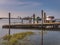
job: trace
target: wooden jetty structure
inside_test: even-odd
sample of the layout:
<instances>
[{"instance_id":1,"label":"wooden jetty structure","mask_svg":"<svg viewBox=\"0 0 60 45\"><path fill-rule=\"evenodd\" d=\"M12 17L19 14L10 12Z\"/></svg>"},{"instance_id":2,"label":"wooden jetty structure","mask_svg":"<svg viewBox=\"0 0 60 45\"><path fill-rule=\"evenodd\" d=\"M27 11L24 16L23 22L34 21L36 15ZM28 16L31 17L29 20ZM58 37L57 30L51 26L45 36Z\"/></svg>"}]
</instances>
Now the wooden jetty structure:
<instances>
[{"instance_id":1,"label":"wooden jetty structure","mask_svg":"<svg viewBox=\"0 0 60 45\"><path fill-rule=\"evenodd\" d=\"M8 28L9 30L9 36L10 34L10 29L39 29L40 31L40 28L42 33L41 34L41 45L43 45L43 31L46 30L52 30L50 29L55 30L55 28L57 32L58 28L60 31L60 22L55 22L55 20L46 20L46 14L47 13L43 12L43 10L41 11L42 19L39 18L41 17L37 17L37 21L36 22L38 23L35 23L36 17L35 19L35 14L33 14L33 18L30 17L26 18L27 17L23 18L20 18L22 22L23 23L17 24L11 24L10 20L11 21L10 19L19 19L17 18L11 18L10 16L10 12L9 14L9 18L0 18L1 19L9 19L9 23L10 24L1 26L4 28ZM29 20L29 23L28 24L24 24L23 21L24 20ZM43 21L39 23L39 20L41 20ZM33 23L31 23L32 21L33 19ZM51 18L51 17L52 16L48 17ZM53 16L52 18L54 18ZM58 19L57 18L57 20L58 20ZM59 18L59 20L60 20L60 19Z\"/></svg>"},{"instance_id":2,"label":"wooden jetty structure","mask_svg":"<svg viewBox=\"0 0 60 45\"><path fill-rule=\"evenodd\" d=\"M53 20L48 20L47 22L46 17L46 13L42 10L41 12L42 18L38 17L36 18L35 15L34 13L33 16L34 17L30 17L20 18L22 23L18 24L11 24L10 19L19 19L17 18L11 18L10 16L10 12L9 14L9 18L5 18L5 19L9 19L9 24L8 25L4 25L1 27L6 28L19 29L45 29L43 30L48 29L60 29L60 22L53 22ZM29 20L29 23L28 24L24 24L23 21L24 20ZM43 21L39 23L39 20L41 20ZM49 16L51 17L48 18L55 18L53 17ZM37 19L36 23L37 22L36 24L35 21ZM32 21L33 19L33 23L31 23ZM1 19L3 19L2 17ZM54 21L55 21L55 20L54 19Z\"/></svg>"},{"instance_id":3,"label":"wooden jetty structure","mask_svg":"<svg viewBox=\"0 0 60 45\"><path fill-rule=\"evenodd\" d=\"M34 29L32 28L37 29L42 29L42 25L43 27L43 29L60 29L60 22L58 23L43 23L43 26L40 22L40 24L18 24L10 25L10 28L15 29ZM3 25L3 28L9 28L9 25Z\"/></svg>"}]
</instances>

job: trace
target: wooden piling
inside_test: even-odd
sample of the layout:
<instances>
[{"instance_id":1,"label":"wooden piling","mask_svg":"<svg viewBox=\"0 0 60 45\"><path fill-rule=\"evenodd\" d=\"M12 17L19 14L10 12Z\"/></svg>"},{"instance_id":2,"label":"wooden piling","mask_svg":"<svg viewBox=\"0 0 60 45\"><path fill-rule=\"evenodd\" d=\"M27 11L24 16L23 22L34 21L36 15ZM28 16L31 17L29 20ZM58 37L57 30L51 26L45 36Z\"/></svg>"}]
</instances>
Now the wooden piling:
<instances>
[{"instance_id":1,"label":"wooden piling","mask_svg":"<svg viewBox=\"0 0 60 45\"><path fill-rule=\"evenodd\" d=\"M10 34L10 22L11 24L10 19L10 11L9 14L9 36Z\"/></svg>"},{"instance_id":2,"label":"wooden piling","mask_svg":"<svg viewBox=\"0 0 60 45\"><path fill-rule=\"evenodd\" d=\"M41 22L42 26L41 37L41 45L43 45L43 20L44 22L43 17L43 10L41 10L42 20L42 24Z\"/></svg>"},{"instance_id":3,"label":"wooden piling","mask_svg":"<svg viewBox=\"0 0 60 45\"><path fill-rule=\"evenodd\" d=\"M46 13L44 11L44 23L46 23Z\"/></svg>"},{"instance_id":4,"label":"wooden piling","mask_svg":"<svg viewBox=\"0 0 60 45\"><path fill-rule=\"evenodd\" d=\"M35 24L35 14L33 14L33 24Z\"/></svg>"}]
</instances>

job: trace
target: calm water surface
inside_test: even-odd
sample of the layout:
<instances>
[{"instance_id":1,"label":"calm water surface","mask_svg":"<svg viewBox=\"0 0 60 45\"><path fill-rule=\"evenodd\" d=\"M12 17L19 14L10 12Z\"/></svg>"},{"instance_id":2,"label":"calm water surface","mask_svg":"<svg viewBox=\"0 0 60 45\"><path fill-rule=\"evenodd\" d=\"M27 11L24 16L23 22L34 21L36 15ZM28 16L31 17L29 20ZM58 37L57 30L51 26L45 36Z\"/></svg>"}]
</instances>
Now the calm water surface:
<instances>
[{"instance_id":1,"label":"calm water surface","mask_svg":"<svg viewBox=\"0 0 60 45\"><path fill-rule=\"evenodd\" d=\"M44 45L60 45L60 31L44 31L44 33L43 37L44 37L43 41ZM17 33L21 32L32 31L36 33L36 35L33 35L28 38L32 41L30 42L33 43L33 45L40 45L41 43L41 30L37 30L27 29L11 29L11 34ZM2 25L7 24L8 24L8 20L0 20L0 38L5 35L8 34L8 29L4 29L3 30ZM19 22L17 20L13 20L12 22L17 21L15 22Z\"/></svg>"}]
</instances>

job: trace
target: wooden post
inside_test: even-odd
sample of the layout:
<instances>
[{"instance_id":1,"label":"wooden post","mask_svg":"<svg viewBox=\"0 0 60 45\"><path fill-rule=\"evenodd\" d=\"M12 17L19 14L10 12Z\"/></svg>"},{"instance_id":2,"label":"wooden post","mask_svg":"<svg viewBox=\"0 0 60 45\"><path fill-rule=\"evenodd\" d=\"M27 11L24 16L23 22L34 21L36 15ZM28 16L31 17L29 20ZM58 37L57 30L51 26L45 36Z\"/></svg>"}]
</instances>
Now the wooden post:
<instances>
[{"instance_id":1,"label":"wooden post","mask_svg":"<svg viewBox=\"0 0 60 45\"><path fill-rule=\"evenodd\" d=\"M41 45L43 45L43 10L41 10L42 20L42 26L41 37Z\"/></svg>"},{"instance_id":2,"label":"wooden post","mask_svg":"<svg viewBox=\"0 0 60 45\"><path fill-rule=\"evenodd\" d=\"M46 13L44 11L44 23L46 23Z\"/></svg>"},{"instance_id":3,"label":"wooden post","mask_svg":"<svg viewBox=\"0 0 60 45\"><path fill-rule=\"evenodd\" d=\"M10 11L9 14L9 36L10 34L10 22L11 24L10 19Z\"/></svg>"},{"instance_id":4,"label":"wooden post","mask_svg":"<svg viewBox=\"0 0 60 45\"><path fill-rule=\"evenodd\" d=\"M33 24L35 24L35 14L33 14Z\"/></svg>"}]
</instances>

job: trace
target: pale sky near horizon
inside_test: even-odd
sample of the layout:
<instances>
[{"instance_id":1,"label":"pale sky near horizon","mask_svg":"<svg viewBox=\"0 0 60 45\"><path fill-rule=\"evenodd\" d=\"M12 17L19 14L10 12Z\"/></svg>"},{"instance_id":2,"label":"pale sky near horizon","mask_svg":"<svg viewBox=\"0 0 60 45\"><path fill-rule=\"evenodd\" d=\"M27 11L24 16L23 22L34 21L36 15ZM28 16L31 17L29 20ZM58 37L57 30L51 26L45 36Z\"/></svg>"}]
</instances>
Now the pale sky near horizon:
<instances>
[{"instance_id":1,"label":"pale sky near horizon","mask_svg":"<svg viewBox=\"0 0 60 45\"><path fill-rule=\"evenodd\" d=\"M34 12L36 15L36 16L40 16L41 18L41 14L40 13L42 9L48 14L46 15L51 15L57 17L55 18L60 18L60 0L0 0L0 17L8 17L8 12L11 12L11 16L14 17L18 17L19 16L23 17L28 16L32 16Z\"/></svg>"}]
</instances>

